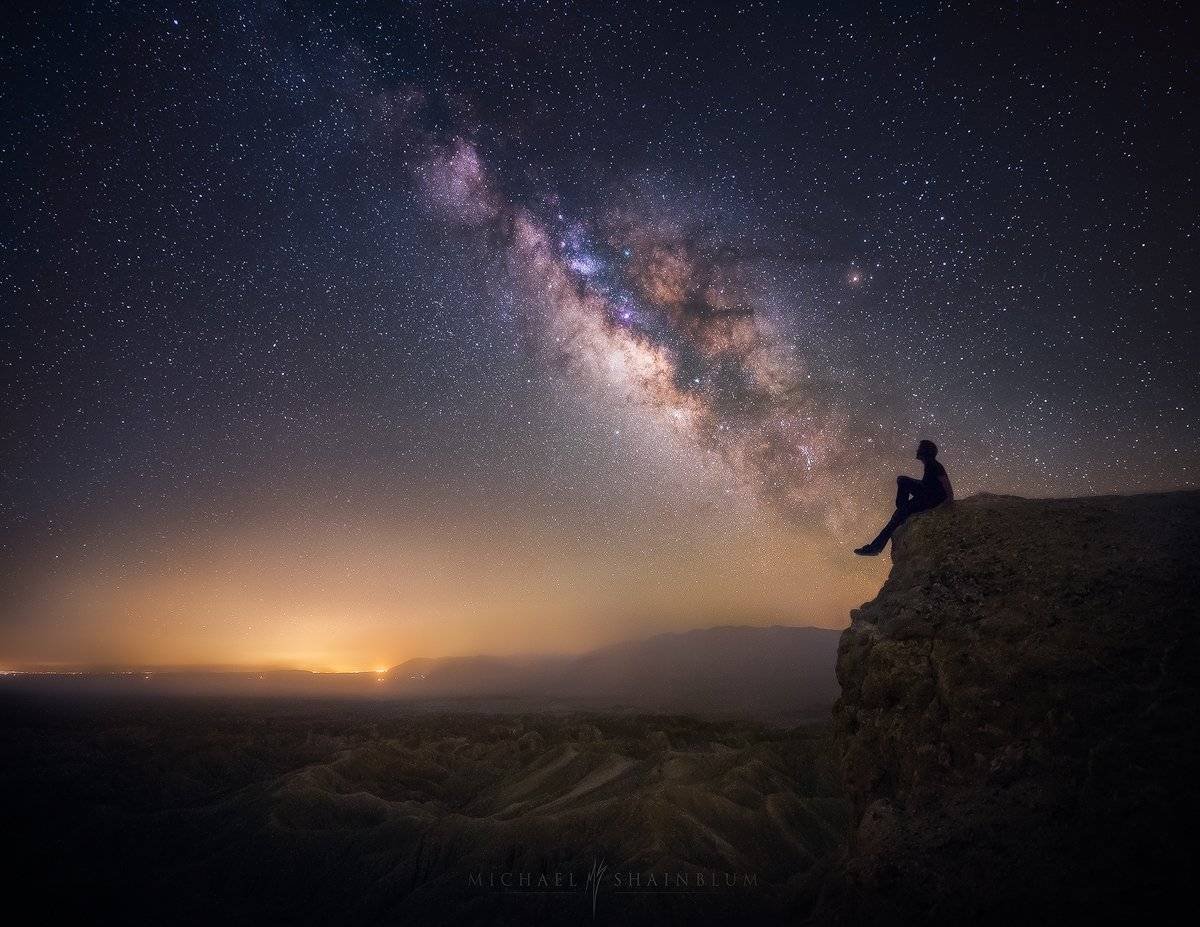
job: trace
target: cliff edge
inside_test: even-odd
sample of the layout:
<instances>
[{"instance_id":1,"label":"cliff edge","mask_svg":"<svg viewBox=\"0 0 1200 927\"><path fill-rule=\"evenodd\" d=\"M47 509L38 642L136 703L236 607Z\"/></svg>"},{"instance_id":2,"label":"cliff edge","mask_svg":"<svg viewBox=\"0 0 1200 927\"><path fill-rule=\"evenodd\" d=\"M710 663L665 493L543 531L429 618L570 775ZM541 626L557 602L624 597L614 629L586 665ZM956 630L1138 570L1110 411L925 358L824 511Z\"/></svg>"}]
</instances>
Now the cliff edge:
<instances>
[{"instance_id":1,"label":"cliff edge","mask_svg":"<svg viewBox=\"0 0 1200 927\"><path fill-rule=\"evenodd\" d=\"M914 517L894 536L892 572L876 598L856 611L840 642L837 670L843 693L835 708L835 737L855 820L840 908L854 922L1017 922L1138 917L1189 894L1196 849L1198 688L1200 665L1200 490L1158 494L1039 500L984 494Z\"/></svg>"}]
</instances>

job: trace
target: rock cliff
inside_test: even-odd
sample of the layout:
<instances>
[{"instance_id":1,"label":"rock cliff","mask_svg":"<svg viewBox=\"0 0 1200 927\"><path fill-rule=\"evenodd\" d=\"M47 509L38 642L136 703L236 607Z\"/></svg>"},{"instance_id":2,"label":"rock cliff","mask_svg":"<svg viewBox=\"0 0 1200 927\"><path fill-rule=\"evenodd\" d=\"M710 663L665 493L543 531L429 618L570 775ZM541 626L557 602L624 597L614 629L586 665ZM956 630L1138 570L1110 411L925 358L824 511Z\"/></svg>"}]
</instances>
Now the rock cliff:
<instances>
[{"instance_id":1,"label":"rock cliff","mask_svg":"<svg viewBox=\"0 0 1200 927\"><path fill-rule=\"evenodd\" d=\"M840 643L837 670L843 693L835 708L835 735L855 824L839 909L853 922L1017 922L1140 917L1189 892L1196 855L1198 675L1200 670L1200 492L1039 500L980 495L912 518L894 537L892 572L877 598L855 611Z\"/></svg>"}]
</instances>

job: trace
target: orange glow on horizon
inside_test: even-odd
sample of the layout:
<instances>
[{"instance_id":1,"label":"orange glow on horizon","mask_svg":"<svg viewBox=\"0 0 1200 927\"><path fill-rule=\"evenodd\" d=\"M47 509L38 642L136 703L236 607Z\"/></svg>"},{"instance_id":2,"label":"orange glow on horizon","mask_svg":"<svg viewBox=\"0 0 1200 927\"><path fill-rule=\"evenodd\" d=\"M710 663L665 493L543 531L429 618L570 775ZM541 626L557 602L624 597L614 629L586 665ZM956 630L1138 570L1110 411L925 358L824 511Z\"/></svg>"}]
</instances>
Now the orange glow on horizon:
<instances>
[{"instance_id":1,"label":"orange glow on horizon","mask_svg":"<svg viewBox=\"0 0 1200 927\"><path fill-rule=\"evenodd\" d=\"M848 609L871 597L881 581L881 565L847 561L850 569L834 570L820 547L795 536L786 526L759 521L735 522L681 545L651 536L630 542L615 528L585 539L549 523L491 518L448 528L423 524L396 524L365 517L344 526L314 525L299 517L282 524L250 520L224 532L181 537L140 558L116 545L91 547L27 590L19 612L40 620L7 622L0 630L0 648L7 666L217 666L381 673L411 657L582 651L616 641L706 625L792 623L844 627Z\"/></svg>"}]
</instances>

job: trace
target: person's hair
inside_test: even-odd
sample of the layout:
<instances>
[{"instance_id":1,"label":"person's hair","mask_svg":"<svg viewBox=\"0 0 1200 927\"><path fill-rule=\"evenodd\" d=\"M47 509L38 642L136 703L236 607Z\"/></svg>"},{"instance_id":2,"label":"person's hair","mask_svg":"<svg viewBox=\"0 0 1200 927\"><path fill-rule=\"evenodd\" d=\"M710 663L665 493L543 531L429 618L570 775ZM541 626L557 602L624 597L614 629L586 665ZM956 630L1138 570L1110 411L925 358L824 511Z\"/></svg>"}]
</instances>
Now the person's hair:
<instances>
[{"instance_id":1,"label":"person's hair","mask_svg":"<svg viewBox=\"0 0 1200 927\"><path fill-rule=\"evenodd\" d=\"M918 447L918 452L927 451L929 452L930 456L936 457L938 450L937 445L933 442L929 440L920 440Z\"/></svg>"}]
</instances>

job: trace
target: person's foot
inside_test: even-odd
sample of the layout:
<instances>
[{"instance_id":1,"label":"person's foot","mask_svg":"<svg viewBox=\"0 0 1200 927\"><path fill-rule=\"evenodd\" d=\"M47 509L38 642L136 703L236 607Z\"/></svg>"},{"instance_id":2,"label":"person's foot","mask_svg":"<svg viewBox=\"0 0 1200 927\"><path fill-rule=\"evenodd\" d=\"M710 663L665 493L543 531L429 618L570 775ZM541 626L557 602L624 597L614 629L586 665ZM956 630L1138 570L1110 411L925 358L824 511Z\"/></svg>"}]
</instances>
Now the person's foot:
<instances>
[{"instance_id":1,"label":"person's foot","mask_svg":"<svg viewBox=\"0 0 1200 927\"><path fill-rule=\"evenodd\" d=\"M854 553L861 556L876 556L882 551L882 547L869 544L855 549Z\"/></svg>"}]
</instances>

